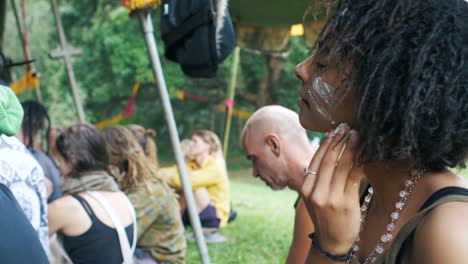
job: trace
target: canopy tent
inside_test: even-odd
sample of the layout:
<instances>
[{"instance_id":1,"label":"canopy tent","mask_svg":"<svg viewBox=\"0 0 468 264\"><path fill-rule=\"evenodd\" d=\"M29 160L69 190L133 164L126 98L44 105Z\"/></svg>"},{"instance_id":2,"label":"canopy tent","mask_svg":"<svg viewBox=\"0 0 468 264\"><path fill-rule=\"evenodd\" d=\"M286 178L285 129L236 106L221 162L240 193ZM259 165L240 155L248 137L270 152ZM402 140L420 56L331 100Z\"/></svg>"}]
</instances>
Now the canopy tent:
<instances>
[{"instance_id":1,"label":"canopy tent","mask_svg":"<svg viewBox=\"0 0 468 264\"><path fill-rule=\"evenodd\" d=\"M230 11L232 19L235 24L238 46L242 48L247 48L257 50L264 52L283 52L288 51L291 25L302 24L305 29L304 36L306 47L312 48L319 33L325 23L331 8L330 1L324 0L293 0L289 1L275 0L260 0L256 1L242 0L230 1Z\"/></svg>"}]
</instances>

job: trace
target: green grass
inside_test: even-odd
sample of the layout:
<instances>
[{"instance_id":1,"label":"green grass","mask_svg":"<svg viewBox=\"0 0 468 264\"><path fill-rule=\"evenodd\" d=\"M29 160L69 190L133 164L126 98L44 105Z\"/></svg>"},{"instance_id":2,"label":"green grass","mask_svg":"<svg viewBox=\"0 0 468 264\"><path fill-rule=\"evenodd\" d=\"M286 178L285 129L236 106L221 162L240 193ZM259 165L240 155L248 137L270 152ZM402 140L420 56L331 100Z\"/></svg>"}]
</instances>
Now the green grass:
<instances>
[{"instance_id":1,"label":"green grass","mask_svg":"<svg viewBox=\"0 0 468 264\"><path fill-rule=\"evenodd\" d=\"M464 178L468 180L468 168L467 168L463 170L452 170L459 175L463 176Z\"/></svg>"},{"instance_id":2,"label":"green grass","mask_svg":"<svg viewBox=\"0 0 468 264\"><path fill-rule=\"evenodd\" d=\"M220 231L224 235L228 238L227 242L219 244L209 244L208 247L211 263L221 264L238 263L272 264L277 263L284 263L288 252L292 236L294 213L293 205L298 195L294 192L289 190L277 191L272 191L260 181L250 176L250 171L242 170L230 174L231 182L231 199L233 204L233 208L237 211L238 215L236 220ZM200 262L196 245L192 242L188 242L186 261L188 264Z\"/></svg>"}]
</instances>

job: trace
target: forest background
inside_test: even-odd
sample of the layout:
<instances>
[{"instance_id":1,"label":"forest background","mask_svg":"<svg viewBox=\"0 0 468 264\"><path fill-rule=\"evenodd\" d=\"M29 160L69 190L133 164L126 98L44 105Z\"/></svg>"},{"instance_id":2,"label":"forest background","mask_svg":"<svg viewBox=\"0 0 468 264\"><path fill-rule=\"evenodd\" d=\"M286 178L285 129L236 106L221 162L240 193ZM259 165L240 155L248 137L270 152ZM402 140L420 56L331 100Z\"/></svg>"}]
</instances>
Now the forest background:
<instances>
[{"instance_id":1,"label":"forest background","mask_svg":"<svg viewBox=\"0 0 468 264\"><path fill-rule=\"evenodd\" d=\"M154 84L144 39L138 21L130 17L128 11L121 6L120 1L111 0L99 1L89 0L75 1L65 0L59 2L61 15L69 45L83 49L82 54L76 57L73 64L82 102L88 122L95 123L114 116L123 110L128 100L133 86L138 80L142 84L136 97L133 115L121 121L120 124L136 123L157 130L157 141L161 158L173 157L167 128L159 96ZM265 104L279 104L297 111L297 101L300 85L293 72L295 65L305 58L308 52L301 37L291 37L289 52L281 54L266 54L242 49L240 53L240 64L235 99L235 108L247 112L252 112ZM198 129L212 129L222 138L225 121L225 113L218 110L218 105L223 105L230 79L233 56L228 57L220 67L215 79L194 79L184 76L178 65L165 59L163 44L160 39L159 24L159 9L152 11L156 38L167 84L171 94L176 95L177 91L207 98L209 101L181 100L174 95L171 100L179 133L181 138L189 137L192 132ZM54 126L63 127L77 122L76 114L64 65L61 60L51 60L47 54L59 47L55 23L49 0L26 1L25 10L29 45L36 70L41 73L41 83L40 87L44 103L48 109ZM14 61L24 60L19 34L9 0L5 7L5 20L1 42L1 49L5 55ZM233 120L229 145L230 157L236 160L240 160L239 138L245 119L234 116ZM18 79L25 71L23 67L15 67L12 73L12 79ZM34 92L27 91L19 96L21 100L34 99Z\"/></svg>"}]
</instances>

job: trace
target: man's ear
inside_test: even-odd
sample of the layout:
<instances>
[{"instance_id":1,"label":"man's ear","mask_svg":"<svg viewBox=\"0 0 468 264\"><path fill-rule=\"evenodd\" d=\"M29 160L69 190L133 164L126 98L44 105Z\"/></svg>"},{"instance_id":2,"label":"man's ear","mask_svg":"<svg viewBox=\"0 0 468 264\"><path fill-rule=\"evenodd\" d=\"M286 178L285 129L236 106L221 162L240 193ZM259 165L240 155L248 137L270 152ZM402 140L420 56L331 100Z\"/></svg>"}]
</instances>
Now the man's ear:
<instances>
[{"instance_id":1,"label":"man's ear","mask_svg":"<svg viewBox=\"0 0 468 264\"><path fill-rule=\"evenodd\" d=\"M276 135L272 134L268 134L266 138L267 145L268 145L270 149L274 154L275 156L279 156L280 155L281 147L280 141L278 137Z\"/></svg>"}]
</instances>

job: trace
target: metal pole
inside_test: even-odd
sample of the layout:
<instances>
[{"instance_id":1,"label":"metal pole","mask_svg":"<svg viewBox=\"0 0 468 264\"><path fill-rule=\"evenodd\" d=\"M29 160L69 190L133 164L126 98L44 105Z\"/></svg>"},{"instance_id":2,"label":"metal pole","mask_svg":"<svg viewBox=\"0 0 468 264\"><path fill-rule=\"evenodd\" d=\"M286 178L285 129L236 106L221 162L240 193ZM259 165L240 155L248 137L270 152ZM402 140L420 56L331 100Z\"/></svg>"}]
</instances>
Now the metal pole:
<instances>
[{"instance_id":1,"label":"metal pole","mask_svg":"<svg viewBox=\"0 0 468 264\"><path fill-rule=\"evenodd\" d=\"M71 55L68 51L68 46L63 29L58 9L57 0L51 0L52 5L55 18L57 25L57 29L59 37L60 45L63 52L63 59L66 67L71 89L72 94L77 112L78 118L80 123L84 123L86 120L79 95L73 68L72 69Z\"/></svg>"},{"instance_id":2,"label":"metal pole","mask_svg":"<svg viewBox=\"0 0 468 264\"><path fill-rule=\"evenodd\" d=\"M19 13L16 4L15 0L11 0L11 4L13 9L17 26L20 39L20 41L22 44L23 52L25 61L29 61L31 57L30 49L27 45L26 34L25 25L22 26L20 22ZM35 93L35 97L37 101L42 103L42 98L41 94L40 87L36 87L34 90ZM25 65L26 71L27 71L35 67L31 67L32 63L28 63Z\"/></svg>"},{"instance_id":3,"label":"metal pole","mask_svg":"<svg viewBox=\"0 0 468 264\"><path fill-rule=\"evenodd\" d=\"M229 144L229 140L232 118L233 106L234 106L233 102L234 98L236 85L237 81L238 72L240 56L240 49L237 45L234 52L234 56L232 69L230 83L227 95L227 101L232 103L231 107L226 107L226 120L224 132L223 149L224 159L227 159L228 148Z\"/></svg>"},{"instance_id":4,"label":"metal pole","mask_svg":"<svg viewBox=\"0 0 468 264\"><path fill-rule=\"evenodd\" d=\"M159 56L157 51L157 47L155 39L151 15L149 11L136 11L145 37L146 44L151 62L152 70L156 80L164 111L167 124L169 129L171 141L174 151L183 191L189 213L191 225L194 231L201 260L201 263L206 264L210 263L208 252L205 242L198 214L196 207L190 182L188 176L185 163L181 149L178 133L167 89Z\"/></svg>"}]
</instances>

